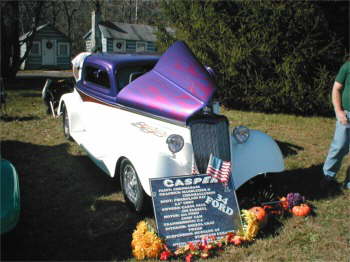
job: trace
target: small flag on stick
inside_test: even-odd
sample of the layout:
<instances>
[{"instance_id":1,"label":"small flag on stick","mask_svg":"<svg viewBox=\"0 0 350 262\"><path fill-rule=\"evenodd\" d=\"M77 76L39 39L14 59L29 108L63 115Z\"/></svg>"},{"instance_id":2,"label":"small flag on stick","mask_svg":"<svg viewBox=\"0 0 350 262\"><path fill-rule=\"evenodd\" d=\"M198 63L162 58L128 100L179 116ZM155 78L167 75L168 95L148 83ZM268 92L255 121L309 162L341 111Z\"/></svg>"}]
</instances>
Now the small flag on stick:
<instances>
[{"instance_id":1,"label":"small flag on stick","mask_svg":"<svg viewBox=\"0 0 350 262\"><path fill-rule=\"evenodd\" d=\"M192 175L198 175L199 173L195 160L193 155L192 160Z\"/></svg>"},{"instance_id":2,"label":"small flag on stick","mask_svg":"<svg viewBox=\"0 0 350 262\"><path fill-rule=\"evenodd\" d=\"M207 174L215 178L220 182L226 185L227 185L230 177L231 171L231 162L229 161L225 161L219 158L214 156L211 153L210 157L207 170Z\"/></svg>"}]
</instances>

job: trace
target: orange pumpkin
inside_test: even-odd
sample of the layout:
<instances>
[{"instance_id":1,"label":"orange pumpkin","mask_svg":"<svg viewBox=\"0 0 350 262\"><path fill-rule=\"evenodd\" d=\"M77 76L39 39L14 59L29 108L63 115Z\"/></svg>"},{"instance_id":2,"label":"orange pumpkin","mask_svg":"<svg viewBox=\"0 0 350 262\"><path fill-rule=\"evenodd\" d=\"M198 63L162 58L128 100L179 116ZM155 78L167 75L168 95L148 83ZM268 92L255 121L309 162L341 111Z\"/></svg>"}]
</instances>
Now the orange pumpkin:
<instances>
[{"instance_id":1,"label":"orange pumpkin","mask_svg":"<svg viewBox=\"0 0 350 262\"><path fill-rule=\"evenodd\" d=\"M310 206L306 204L302 204L298 206L294 206L292 209L292 213L296 216L308 216L306 215L310 214L311 210Z\"/></svg>"},{"instance_id":2,"label":"orange pumpkin","mask_svg":"<svg viewBox=\"0 0 350 262\"><path fill-rule=\"evenodd\" d=\"M261 227L265 226L267 222L267 214L264 208L262 207L256 206L249 209L249 211L253 213L257 218Z\"/></svg>"}]
</instances>

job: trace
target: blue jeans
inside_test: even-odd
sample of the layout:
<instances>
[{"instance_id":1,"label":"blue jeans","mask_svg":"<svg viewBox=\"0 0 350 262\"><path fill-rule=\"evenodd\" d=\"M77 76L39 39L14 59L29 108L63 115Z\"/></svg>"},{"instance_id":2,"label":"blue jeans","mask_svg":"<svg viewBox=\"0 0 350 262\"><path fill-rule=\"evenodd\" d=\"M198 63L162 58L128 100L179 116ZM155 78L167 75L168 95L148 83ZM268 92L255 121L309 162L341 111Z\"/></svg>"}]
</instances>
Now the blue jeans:
<instances>
[{"instance_id":1,"label":"blue jeans","mask_svg":"<svg viewBox=\"0 0 350 262\"><path fill-rule=\"evenodd\" d=\"M345 155L349 153L350 147L350 124L346 125L341 124L337 119L336 126L333 140L332 142L325 162L323 168L324 175L334 178L339 169L340 169L341 163ZM350 121L350 112L345 112L347 113L347 117Z\"/></svg>"}]
</instances>

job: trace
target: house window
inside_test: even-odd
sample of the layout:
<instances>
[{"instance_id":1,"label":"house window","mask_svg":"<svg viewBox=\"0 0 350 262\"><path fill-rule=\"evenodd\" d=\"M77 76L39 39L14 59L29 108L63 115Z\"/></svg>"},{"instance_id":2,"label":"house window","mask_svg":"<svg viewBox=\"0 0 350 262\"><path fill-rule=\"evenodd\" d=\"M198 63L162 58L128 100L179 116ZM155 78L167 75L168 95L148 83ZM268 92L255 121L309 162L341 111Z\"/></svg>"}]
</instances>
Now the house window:
<instances>
[{"instance_id":1,"label":"house window","mask_svg":"<svg viewBox=\"0 0 350 262\"><path fill-rule=\"evenodd\" d=\"M38 56L42 55L41 54L41 49L40 42L38 41L33 41L32 47L31 50L31 55Z\"/></svg>"},{"instance_id":2,"label":"house window","mask_svg":"<svg viewBox=\"0 0 350 262\"><path fill-rule=\"evenodd\" d=\"M145 52L146 50L146 42L137 42L136 45L136 52Z\"/></svg>"},{"instance_id":3,"label":"house window","mask_svg":"<svg viewBox=\"0 0 350 262\"><path fill-rule=\"evenodd\" d=\"M69 43L58 43L58 55L62 57L68 57L69 55Z\"/></svg>"},{"instance_id":4,"label":"house window","mask_svg":"<svg viewBox=\"0 0 350 262\"><path fill-rule=\"evenodd\" d=\"M85 68L85 76L84 78L85 80L103 87L106 88L110 88L109 79L108 75L106 71L107 70L100 69L100 68L89 65L88 64Z\"/></svg>"}]
</instances>

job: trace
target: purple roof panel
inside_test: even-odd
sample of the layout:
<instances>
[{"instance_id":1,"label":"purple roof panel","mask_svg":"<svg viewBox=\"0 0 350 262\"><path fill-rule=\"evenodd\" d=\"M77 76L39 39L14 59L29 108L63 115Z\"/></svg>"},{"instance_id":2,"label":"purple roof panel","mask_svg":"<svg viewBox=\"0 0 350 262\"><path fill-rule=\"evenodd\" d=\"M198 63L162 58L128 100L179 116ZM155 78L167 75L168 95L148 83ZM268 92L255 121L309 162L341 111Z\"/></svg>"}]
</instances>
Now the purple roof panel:
<instances>
[{"instance_id":1,"label":"purple roof panel","mask_svg":"<svg viewBox=\"0 0 350 262\"><path fill-rule=\"evenodd\" d=\"M215 90L214 84L205 68L199 63L187 46L182 42L176 42L163 54L154 69L138 78L122 89L117 97L117 102L121 104L125 105L164 117L184 122L193 114L205 106L211 98Z\"/></svg>"}]
</instances>

